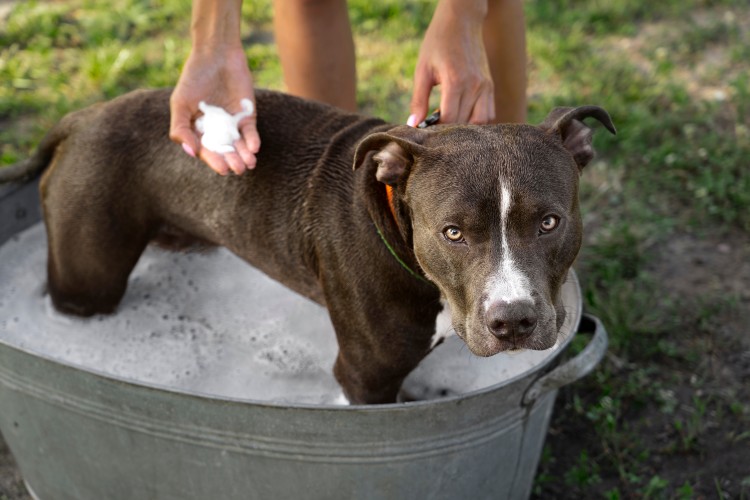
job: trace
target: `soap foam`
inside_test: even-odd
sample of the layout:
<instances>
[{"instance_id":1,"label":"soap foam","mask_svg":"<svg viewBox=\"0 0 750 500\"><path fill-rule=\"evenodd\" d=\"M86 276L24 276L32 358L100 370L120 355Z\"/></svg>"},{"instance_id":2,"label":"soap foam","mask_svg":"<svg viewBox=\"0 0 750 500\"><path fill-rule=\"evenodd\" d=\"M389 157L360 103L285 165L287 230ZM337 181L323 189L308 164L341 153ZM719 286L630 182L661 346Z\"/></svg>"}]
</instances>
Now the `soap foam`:
<instances>
[{"instance_id":1,"label":"soap foam","mask_svg":"<svg viewBox=\"0 0 750 500\"><path fill-rule=\"evenodd\" d=\"M0 341L67 363L136 381L221 397L309 404L341 404L342 392L331 372L338 351L334 331L325 309L278 284L225 249L217 249L208 253L173 253L149 246L131 275L126 293L115 314L80 318L56 312L46 291L46 237L41 223L10 239L0 250ZM476 358L455 335L436 348L404 384L410 398L429 399L458 394L486 387L522 373L551 355L553 350L529 351L511 356L502 353L490 358Z\"/></svg>"}]
</instances>

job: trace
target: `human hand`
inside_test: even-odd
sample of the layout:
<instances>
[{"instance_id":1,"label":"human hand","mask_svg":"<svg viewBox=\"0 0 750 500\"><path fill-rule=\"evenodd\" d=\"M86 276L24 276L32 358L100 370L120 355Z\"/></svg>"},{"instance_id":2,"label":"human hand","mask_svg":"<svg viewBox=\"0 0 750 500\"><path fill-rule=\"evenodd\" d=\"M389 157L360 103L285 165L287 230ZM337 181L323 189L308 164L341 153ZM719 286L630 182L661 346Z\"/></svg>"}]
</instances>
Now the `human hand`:
<instances>
[{"instance_id":1,"label":"human hand","mask_svg":"<svg viewBox=\"0 0 750 500\"><path fill-rule=\"evenodd\" d=\"M434 86L440 85L440 123L453 123L458 122L478 124L488 123L495 118L495 107L492 78L482 36L482 26L486 10L486 2L479 1L473 2L442 0L438 5L423 40L415 71L413 96L408 124L414 127L427 116L430 93Z\"/></svg>"},{"instance_id":2,"label":"human hand","mask_svg":"<svg viewBox=\"0 0 750 500\"><path fill-rule=\"evenodd\" d=\"M188 58L170 100L171 117L170 138L181 145L188 155L200 157L213 170L221 175L226 175L231 171L239 175L250 169L254 168L257 162L256 155L260 147L260 140L256 126L256 113L243 119L239 124L240 139L234 142L235 152L221 154L211 151L201 145L200 139L193 126L194 120L200 115L199 104L202 100L214 106L218 106L233 114L242 110L240 104L242 99L247 98L255 102L253 81L243 49L239 46L234 49L223 49L220 54L216 51L194 49Z\"/></svg>"}]
</instances>

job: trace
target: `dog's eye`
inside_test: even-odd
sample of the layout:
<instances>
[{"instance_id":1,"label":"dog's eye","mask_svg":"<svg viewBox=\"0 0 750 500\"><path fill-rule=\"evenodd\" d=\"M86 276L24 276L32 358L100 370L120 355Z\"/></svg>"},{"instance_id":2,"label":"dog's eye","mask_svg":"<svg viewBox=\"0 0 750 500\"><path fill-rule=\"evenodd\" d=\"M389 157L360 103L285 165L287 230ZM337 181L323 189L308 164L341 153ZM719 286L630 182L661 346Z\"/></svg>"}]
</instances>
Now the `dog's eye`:
<instances>
[{"instance_id":1,"label":"dog's eye","mask_svg":"<svg viewBox=\"0 0 750 500\"><path fill-rule=\"evenodd\" d=\"M547 215L542 221L540 227L540 233L548 233L554 230L558 226L559 222L559 218L553 215Z\"/></svg>"},{"instance_id":2,"label":"dog's eye","mask_svg":"<svg viewBox=\"0 0 750 500\"><path fill-rule=\"evenodd\" d=\"M465 241L462 232L456 227L452 226L444 229L444 234L447 239L453 242L460 242Z\"/></svg>"}]
</instances>

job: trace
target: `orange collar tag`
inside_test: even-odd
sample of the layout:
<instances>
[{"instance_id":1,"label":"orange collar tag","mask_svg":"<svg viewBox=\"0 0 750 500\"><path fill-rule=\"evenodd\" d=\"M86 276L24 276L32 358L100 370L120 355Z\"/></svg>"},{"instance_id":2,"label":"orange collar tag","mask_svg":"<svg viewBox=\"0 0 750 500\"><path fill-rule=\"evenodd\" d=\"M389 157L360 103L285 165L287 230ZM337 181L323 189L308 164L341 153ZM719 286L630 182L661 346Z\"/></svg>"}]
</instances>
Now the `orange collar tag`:
<instances>
[{"instance_id":1,"label":"orange collar tag","mask_svg":"<svg viewBox=\"0 0 750 500\"><path fill-rule=\"evenodd\" d=\"M398 255L392 246L388 242L378 226L374 222L375 229L377 233L390 253L404 269L417 279L426 283L432 284L432 283L409 267ZM390 211L397 228L399 227L393 202L393 188L389 185L385 185L387 198Z\"/></svg>"},{"instance_id":2,"label":"orange collar tag","mask_svg":"<svg viewBox=\"0 0 750 500\"><path fill-rule=\"evenodd\" d=\"M386 184L385 186L387 199L390 211L397 226L398 226L398 221L396 216L395 209L393 203L393 190L392 186Z\"/></svg>"},{"instance_id":3,"label":"orange collar tag","mask_svg":"<svg viewBox=\"0 0 750 500\"><path fill-rule=\"evenodd\" d=\"M388 242L377 224L373 222L375 229L388 250L396 261L413 276L419 280L429 284L435 286L433 283L422 276L411 268L401 259L393 248ZM388 200L388 208L390 208L394 223L399 227L397 218L396 217L396 210L393 206L393 188L387 184L385 186L385 195Z\"/></svg>"}]
</instances>

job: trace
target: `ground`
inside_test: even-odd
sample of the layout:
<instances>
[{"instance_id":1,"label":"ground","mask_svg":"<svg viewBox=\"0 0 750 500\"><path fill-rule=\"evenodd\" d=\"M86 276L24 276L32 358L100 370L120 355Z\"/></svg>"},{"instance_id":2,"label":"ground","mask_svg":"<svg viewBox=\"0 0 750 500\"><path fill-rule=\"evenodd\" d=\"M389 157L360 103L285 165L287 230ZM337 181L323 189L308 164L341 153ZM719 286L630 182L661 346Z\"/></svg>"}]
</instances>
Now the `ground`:
<instances>
[{"instance_id":1,"label":"ground","mask_svg":"<svg viewBox=\"0 0 750 500\"><path fill-rule=\"evenodd\" d=\"M18 500L30 498L25 489L21 476L7 447L0 436L0 500Z\"/></svg>"},{"instance_id":2,"label":"ground","mask_svg":"<svg viewBox=\"0 0 750 500\"><path fill-rule=\"evenodd\" d=\"M747 403L750 399L750 336L747 331L750 314L750 237L743 231L710 231L699 236L690 232L674 234L669 241L653 249L653 260L649 267L653 283L663 294L678 298L674 313L687 316L674 319L680 328L665 332L652 340L663 345L654 348L655 354L626 362L610 351L601 368L610 373L611 382L603 384L596 375L573 388L563 389L558 398L537 483L536 498L618 498L612 491L619 491L619 498L747 498L750 493L750 429L747 416ZM607 396L608 384L622 383L619 402ZM731 304L718 305L711 297L735 297Z\"/></svg>"},{"instance_id":3,"label":"ground","mask_svg":"<svg viewBox=\"0 0 750 500\"><path fill-rule=\"evenodd\" d=\"M695 498L750 499L750 153L750 7L746 0L529 0L524 3L528 30L530 123L538 123L554 105L598 104L608 109L619 131L615 138L597 129L594 140L598 158L582 172L581 199L586 238L576 266L582 284L585 310L600 317L610 334L610 349L602 364L588 377L560 391L534 487L534 498ZM173 85L185 56L190 3L179 0L68 0L29 2L0 1L0 81L11 83L0 87L0 166L25 158L44 133L64 112L138 88ZM433 0L349 0L357 45L361 111L402 123L408 114L409 91L420 40L434 6ZM270 29L271 8L269 0L244 1L248 54L259 86L284 88ZM0 500L26 498L17 470L5 448L0 446ZM573 353L585 342L576 340Z\"/></svg>"}]
</instances>

